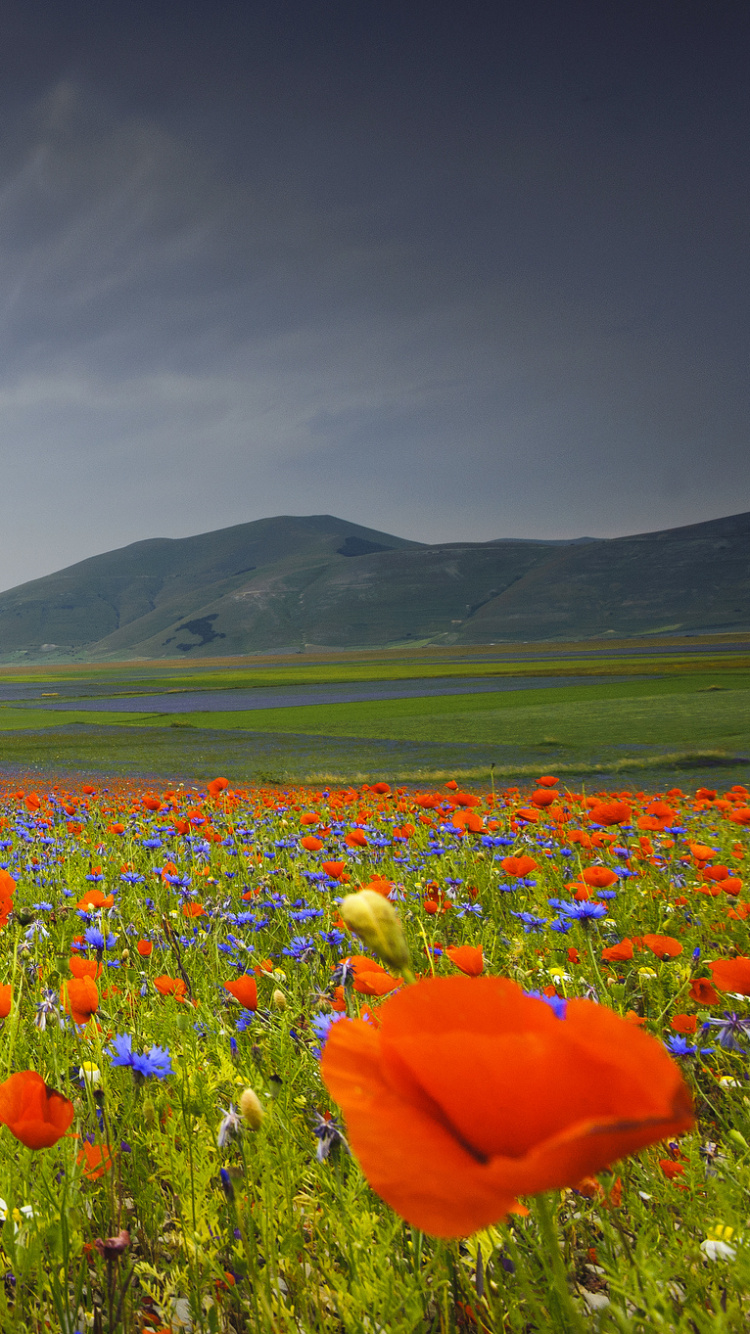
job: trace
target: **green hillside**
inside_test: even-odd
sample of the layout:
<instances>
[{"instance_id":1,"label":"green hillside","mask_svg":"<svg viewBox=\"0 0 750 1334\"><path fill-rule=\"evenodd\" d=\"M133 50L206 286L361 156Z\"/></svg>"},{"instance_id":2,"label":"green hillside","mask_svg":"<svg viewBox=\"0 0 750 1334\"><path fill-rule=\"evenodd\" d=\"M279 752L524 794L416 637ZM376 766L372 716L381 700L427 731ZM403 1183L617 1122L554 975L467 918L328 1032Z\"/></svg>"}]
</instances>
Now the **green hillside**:
<instances>
[{"instance_id":1,"label":"green hillside","mask_svg":"<svg viewBox=\"0 0 750 1334\"><path fill-rule=\"evenodd\" d=\"M100 555L0 594L0 662L218 657L313 646L342 648L404 644L474 644L693 631L735 631L750 628L750 513L682 528L624 538L568 542L516 540L424 545L325 515L271 518L185 539L153 539Z\"/></svg>"}]
</instances>

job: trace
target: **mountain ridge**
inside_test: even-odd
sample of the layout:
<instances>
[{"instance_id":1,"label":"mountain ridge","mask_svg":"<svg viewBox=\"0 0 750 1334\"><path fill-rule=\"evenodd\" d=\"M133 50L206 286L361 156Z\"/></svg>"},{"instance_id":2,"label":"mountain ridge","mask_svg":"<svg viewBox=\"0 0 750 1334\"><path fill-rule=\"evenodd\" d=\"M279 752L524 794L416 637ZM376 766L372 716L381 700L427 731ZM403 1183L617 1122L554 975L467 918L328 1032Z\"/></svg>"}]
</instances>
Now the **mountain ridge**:
<instances>
[{"instance_id":1,"label":"mountain ridge","mask_svg":"<svg viewBox=\"0 0 750 1334\"><path fill-rule=\"evenodd\" d=\"M328 515L276 516L185 538L150 538L92 557L0 593L0 660L113 659L235 655L310 644L345 648L416 642L475 643L596 637L600 635L744 629L750 627L750 512L675 528L617 538L541 539L496 539L486 542L420 543Z\"/></svg>"}]
</instances>

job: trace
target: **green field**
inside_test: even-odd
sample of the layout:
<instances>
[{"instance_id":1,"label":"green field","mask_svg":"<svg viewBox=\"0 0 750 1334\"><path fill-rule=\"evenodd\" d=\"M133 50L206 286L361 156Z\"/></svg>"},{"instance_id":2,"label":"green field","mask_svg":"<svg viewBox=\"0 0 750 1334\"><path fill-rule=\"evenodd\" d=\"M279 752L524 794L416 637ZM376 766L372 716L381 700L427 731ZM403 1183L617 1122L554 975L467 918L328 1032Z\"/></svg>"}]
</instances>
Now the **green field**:
<instances>
[{"instance_id":1,"label":"green field","mask_svg":"<svg viewBox=\"0 0 750 1334\"><path fill-rule=\"evenodd\" d=\"M95 711L85 708L61 711L52 700L0 705L0 764L80 770L196 775L224 768L245 779L261 776L355 778L378 774L405 779L449 772L485 778L493 766L499 775L531 775L550 765L573 776L642 774L638 781L661 785L670 771L720 769L735 782L747 777L750 761L750 670L743 655L645 657L641 654L582 663L570 656L545 663L428 662L368 656L367 662L288 665L259 668L257 677L245 669L164 674L135 682L127 671L107 673L106 681L75 673L94 695L120 696L135 688L145 693L184 689L276 684L281 687L309 683L416 678L418 667L423 677L485 675L490 671L592 675L581 685L505 692L241 710L160 713Z\"/></svg>"}]
</instances>

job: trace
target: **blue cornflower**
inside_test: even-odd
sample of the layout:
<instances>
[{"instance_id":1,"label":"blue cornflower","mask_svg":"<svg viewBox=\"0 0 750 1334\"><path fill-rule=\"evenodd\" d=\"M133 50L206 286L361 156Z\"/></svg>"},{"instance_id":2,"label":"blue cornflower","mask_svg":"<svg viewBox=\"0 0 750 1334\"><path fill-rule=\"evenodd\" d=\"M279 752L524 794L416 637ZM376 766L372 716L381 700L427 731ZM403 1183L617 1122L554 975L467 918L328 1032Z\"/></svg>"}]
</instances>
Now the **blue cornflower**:
<instances>
[{"instance_id":1,"label":"blue cornflower","mask_svg":"<svg viewBox=\"0 0 750 1334\"><path fill-rule=\"evenodd\" d=\"M235 1025L236 1030L241 1033L243 1033L253 1024L253 1011L243 1010L237 1019Z\"/></svg>"},{"instance_id":2,"label":"blue cornflower","mask_svg":"<svg viewBox=\"0 0 750 1334\"><path fill-rule=\"evenodd\" d=\"M313 1049L313 1053L318 1060L321 1056L332 1027L338 1022L347 1017L341 1013L319 1014L310 1020L310 1027L318 1039L320 1046Z\"/></svg>"},{"instance_id":3,"label":"blue cornflower","mask_svg":"<svg viewBox=\"0 0 750 1334\"><path fill-rule=\"evenodd\" d=\"M313 1133L318 1139L318 1145L316 1151L316 1157L319 1162L326 1160L334 1147L342 1146L348 1152L349 1146L339 1126L330 1113L322 1114L315 1112L313 1116Z\"/></svg>"},{"instance_id":4,"label":"blue cornflower","mask_svg":"<svg viewBox=\"0 0 750 1334\"><path fill-rule=\"evenodd\" d=\"M696 1054L698 1048L689 1044L686 1038L681 1035L671 1035L665 1040L665 1045L672 1055L680 1057L692 1056ZM710 1054L716 1049L712 1048L700 1048L700 1054L704 1055Z\"/></svg>"},{"instance_id":5,"label":"blue cornflower","mask_svg":"<svg viewBox=\"0 0 750 1334\"><path fill-rule=\"evenodd\" d=\"M525 933L530 933L536 931L541 931L542 927L546 925L547 920L528 912L511 912L511 915L522 921Z\"/></svg>"},{"instance_id":6,"label":"blue cornflower","mask_svg":"<svg viewBox=\"0 0 750 1334\"><path fill-rule=\"evenodd\" d=\"M461 918L468 914L476 916L482 916L482 910L480 904L462 904L457 913L457 917Z\"/></svg>"},{"instance_id":7,"label":"blue cornflower","mask_svg":"<svg viewBox=\"0 0 750 1334\"><path fill-rule=\"evenodd\" d=\"M340 949L346 940L346 934L336 928L334 928L329 931L320 931L319 935L322 940L333 948Z\"/></svg>"},{"instance_id":8,"label":"blue cornflower","mask_svg":"<svg viewBox=\"0 0 750 1334\"><path fill-rule=\"evenodd\" d=\"M154 1077L161 1079L173 1073L169 1051L158 1046L152 1046L147 1053L137 1053L132 1051L132 1039L129 1034L115 1036L112 1040L113 1055L112 1049L106 1049L113 1066L129 1067L141 1078Z\"/></svg>"},{"instance_id":9,"label":"blue cornflower","mask_svg":"<svg viewBox=\"0 0 750 1334\"><path fill-rule=\"evenodd\" d=\"M537 990L523 992L527 996L539 999L545 1003L550 1007L557 1018L562 1020L566 1018L567 1001L564 997L560 997L555 994L549 996Z\"/></svg>"},{"instance_id":10,"label":"blue cornflower","mask_svg":"<svg viewBox=\"0 0 750 1334\"><path fill-rule=\"evenodd\" d=\"M582 921L598 919L606 916L608 911L606 905L589 900L577 901L566 901L550 898L547 902L563 916Z\"/></svg>"},{"instance_id":11,"label":"blue cornflower","mask_svg":"<svg viewBox=\"0 0 750 1334\"><path fill-rule=\"evenodd\" d=\"M298 961L306 961L316 953L315 943L312 937L306 936L296 936L291 939L289 946L283 948L282 953L291 957Z\"/></svg>"},{"instance_id":12,"label":"blue cornflower","mask_svg":"<svg viewBox=\"0 0 750 1334\"><path fill-rule=\"evenodd\" d=\"M163 1079L174 1072L171 1065L171 1060L169 1051L154 1044L147 1053L133 1055L132 1067L136 1072L144 1077L152 1077Z\"/></svg>"},{"instance_id":13,"label":"blue cornflower","mask_svg":"<svg viewBox=\"0 0 750 1334\"><path fill-rule=\"evenodd\" d=\"M742 1040L747 1038L750 1033L750 1019L742 1019L734 1012L724 1012L723 1018L708 1018L702 1026L705 1030L714 1026L717 1030L716 1036L720 1045L724 1050L737 1051L744 1051L744 1045Z\"/></svg>"},{"instance_id":14,"label":"blue cornflower","mask_svg":"<svg viewBox=\"0 0 750 1334\"><path fill-rule=\"evenodd\" d=\"M88 927L84 933L84 938L87 943L95 949L99 950L110 949L114 947L116 943L117 937L110 933L107 937L98 928L92 927Z\"/></svg>"},{"instance_id":15,"label":"blue cornflower","mask_svg":"<svg viewBox=\"0 0 750 1334\"><path fill-rule=\"evenodd\" d=\"M144 877L138 873L133 871L129 871L121 874L120 876L120 880L128 884L132 885L144 882Z\"/></svg>"}]
</instances>

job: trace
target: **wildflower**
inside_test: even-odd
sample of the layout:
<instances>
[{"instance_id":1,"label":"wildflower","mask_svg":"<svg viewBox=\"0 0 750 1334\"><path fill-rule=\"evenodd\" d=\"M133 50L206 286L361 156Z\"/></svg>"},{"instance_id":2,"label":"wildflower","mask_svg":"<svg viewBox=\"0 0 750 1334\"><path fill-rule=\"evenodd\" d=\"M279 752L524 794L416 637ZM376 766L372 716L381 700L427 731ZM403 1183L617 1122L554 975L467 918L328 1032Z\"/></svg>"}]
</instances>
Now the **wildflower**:
<instances>
[{"instance_id":1,"label":"wildflower","mask_svg":"<svg viewBox=\"0 0 750 1334\"><path fill-rule=\"evenodd\" d=\"M223 983L224 987L245 1009L253 1011L257 1010L257 984L255 978L244 974L234 980Z\"/></svg>"},{"instance_id":2,"label":"wildflower","mask_svg":"<svg viewBox=\"0 0 750 1334\"><path fill-rule=\"evenodd\" d=\"M446 951L449 959L461 972L470 976L478 976L483 972L484 964L482 945L478 946L463 945L465 946L448 947Z\"/></svg>"},{"instance_id":3,"label":"wildflower","mask_svg":"<svg viewBox=\"0 0 750 1334\"><path fill-rule=\"evenodd\" d=\"M81 1151L77 1155L77 1161L78 1165L85 1163L83 1170L84 1176L90 1180L99 1180L112 1166L112 1160L110 1151L108 1146L96 1145L87 1140L83 1140Z\"/></svg>"},{"instance_id":4,"label":"wildflower","mask_svg":"<svg viewBox=\"0 0 750 1334\"><path fill-rule=\"evenodd\" d=\"M717 1028L716 1037L720 1045L724 1050L735 1051L745 1051L744 1041L750 1034L750 1019L743 1019L733 1012L724 1012L723 1018L709 1018L701 1025L705 1029L712 1027Z\"/></svg>"},{"instance_id":5,"label":"wildflower","mask_svg":"<svg viewBox=\"0 0 750 1334\"><path fill-rule=\"evenodd\" d=\"M530 933L534 931L541 931L541 928L546 924L547 920L528 912L511 912L511 915L519 919L523 924L525 933Z\"/></svg>"},{"instance_id":6,"label":"wildflower","mask_svg":"<svg viewBox=\"0 0 750 1334\"><path fill-rule=\"evenodd\" d=\"M316 1112L313 1116L313 1133L318 1139L316 1154L317 1162L324 1162L329 1156L334 1148L342 1147L345 1151L349 1152L349 1147L345 1137L335 1118L328 1111L322 1115Z\"/></svg>"},{"instance_id":7,"label":"wildflower","mask_svg":"<svg viewBox=\"0 0 750 1334\"><path fill-rule=\"evenodd\" d=\"M70 1127L75 1114L73 1104L65 1097L48 1086L39 1074L33 1071L23 1071L12 1075L0 1085L0 1123L4 1124L19 1141L31 1149L38 1149L54 1145Z\"/></svg>"},{"instance_id":8,"label":"wildflower","mask_svg":"<svg viewBox=\"0 0 750 1334\"><path fill-rule=\"evenodd\" d=\"M615 945L602 949L601 954L602 960L610 962L619 962L626 961L633 958L634 949L632 940L627 937Z\"/></svg>"},{"instance_id":9,"label":"wildflower","mask_svg":"<svg viewBox=\"0 0 750 1334\"><path fill-rule=\"evenodd\" d=\"M107 1051L113 1066L126 1066L132 1068L135 1074L142 1078L153 1077L163 1079L174 1073L171 1064L171 1058L168 1050L155 1045L146 1052L140 1054L132 1051L132 1038L128 1035L116 1035L112 1041L112 1049Z\"/></svg>"},{"instance_id":10,"label":"wildflower","mask_svg":"<svg viewBox=\"0 0 750 1334\"><path fill-rule=\"evenodd\" d=\"M590 900L578 901L565 901L557 899L549 899L548 904L560 913L562 917L585 922L602 918L607 915L607 908L605 904Z\"/></svg>"},{"instance_id":11,"label":"wildflower","mask_svg":"<svg viewBox=\"0 0 750 1334\"><path fill-rule=\"evenodd\" d=\"M750 995L750 958L739 956L733 959L720 960L708 963L714 985L721 991L737 994Z\"/></svg>"},{"instance_id":12,"label":"wildflower","mask_svg":"<svg viewBox=\"0 0 750 1334\"><path fill-rule=\"evenodd\" d=\"M656 934L647 934L642 937L643 944L653 952L662 962L678 956L683 952L683 946L674 937Z\"/></svg>"},{"instance_id":13,"label":"wildflower","mask_svg":"<svg viewBox=\"0 0 750 1334\"><path fill-rule=\"evenodd\" d=\"M86 943L96 950L114 949L116 943L117 937L110 933L107 937L98 928L88 927L84 933L84 939Z\"/></svg>"},{"instance_id":14,"label":"wildflower","mask_svg":"<svg viewBox=\"0 0 750 1334\"><path fill-rule=\"evenodd\" d=\"M291 957L300 963L309 960L316 952L315 942L312 937L307 936L295 936L290 941L289 946L283 948L282 953Z\"/></svg>"},{"instance_id":15,"label":"wildflower","mask_svg":"<svg viewBox=\"0 0 750 1334\"><path fill-rule=\"evenodd\" d=\"M185 982L181 979L176 979L166 975L162 975L154 979L154 985L159 993L165 996L174 995L177 1000L183 1000L187 989Z\"/></svg>"},{"instance_id":16,"label":"wildflower","mask_svg":"<svg viewBox=\"0 0 750 1334\"><path fill-rule=\"evenodd\" d=\"M499 1220L514 1206L517 1197L573 1184L626 1155L693 1125L690 1094L679 1070L658 1042L607 1009L582 1000L570 1000L564 1020L505 978L429 978L405 988L382 1005L378 1029L356 1020L341 1021L330 1033L322 1058L322 1079L344 1110L350 1142L372 1187L411 1224L439 1236L463 1236Z\"/></svg>"},{"instance_id":17,"label":"wildflower","mask_svg":"<svg viewBox=\"0 0 750 1334\"><path fill-rule=\"evenodd\" d=\"M689 993L691 999L701 1004L705 1004L709 1005L718 1003L720 997L711 982L708 978L696 978L691 982Z\"/></svg>"},{"instance_id":18,"label":"wildflower","mask_svg":"<svg viewBox=\"0 0 750 1334\"><path fill-rule=\"evenodd\" d=\"M70 1013L75 1023L82 1026L88 1022L99 1006L99 995L97 987L91 977L85 976L80 978L67 981L62 985L60 998L64 1009Z\"/></svg>"},{"instance_id":19,"label":"wildflower","mask_svg":"<svg viewBox=\"0 0 750 1334\"><path fill-rule=\"evenodd\" d=\"M0 1018L6 1018L10 1014L12 1003L12 989L11 984L0 984Z\"/></svg>"},{"instance_id":20,"label":"wildflower","mask_svg":"<svg viewBox=\"0 0 750 1334\"><path fill-rule=\"evenodd\" d=\"M48 989L43 992L42 1000L36 1004L36 1014L33 1022L36 1029L41 1032L45 1032L48 1018L54 1017L58 1018L56 993L52 989Z\"/></svg>"},{"instance_id":21,"label":"wildflower","mask_svg":"<svg viewBox=\"0 0 750 1334\"><path fill-rule=\"evenodd\" d=\"M103 1240L97 1237L92 1244L104 1259L111 1261L122 1255L130 1243L130 1235L127 1229L121 1229L116 1235Z\"/></svg>"},{"instance_id":22,"label":"wildflower","mask_svg":"<svg viewBox=\"0 0 750 1334\"><path fill-rule=\"evenodd\" d=\"M224 1113L222 1119L217 1136L217 1144L219 1148L224 1148L230 1141L234 1137L239 1135L241 1128L241 1119L231 1102L228 1111Z\"/></svg>"}]
</instances>

